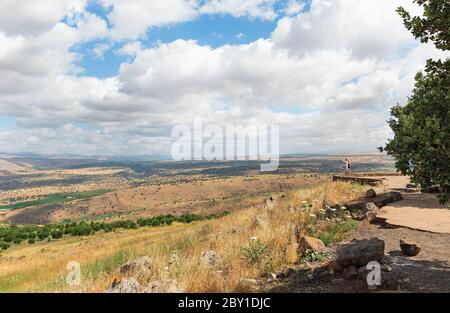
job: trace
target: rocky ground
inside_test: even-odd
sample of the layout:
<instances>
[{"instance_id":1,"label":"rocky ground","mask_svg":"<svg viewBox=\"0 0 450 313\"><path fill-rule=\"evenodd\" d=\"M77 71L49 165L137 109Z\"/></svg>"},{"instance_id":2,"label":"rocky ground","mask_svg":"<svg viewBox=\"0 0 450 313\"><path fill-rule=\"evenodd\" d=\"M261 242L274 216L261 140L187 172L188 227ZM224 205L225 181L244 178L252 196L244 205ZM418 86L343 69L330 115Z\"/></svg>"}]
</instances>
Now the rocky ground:
<instances>
[{"instance_id":1,"label":"rocky ground","mask_svg":"<svg viewBox=\"0 0 450 313\"><path fill-rule=\"evenodd\" d=\"M450 234L431 232L388 224L385 219L370 218L371 213L369 210L369 218L362 221L357 230L353 232L349 239L359 242L372 238L377 238L384 243L384 256L381 262L382 269L381 273L383 285L375 290L369 290L366 279L366 274L360 264L348 264L342 268L336 270L333 260L339 260L339 251L346 243L328 248L329 259L314 265L310 268L303 266L286 270L287 275L283 275L278 279L264 285L263 289L267 292L285 292L296 293L319 292L367 292L371 291L386 292L450 292ZM386 180L384 192L401 189L409 181L404 177L393 177ZM413 204L408 189L407 194L402 193L405 199L394 203L395 207L405 207L424 202L422 198L431 196L426 194L414 193L420 199ZM378 252L369 245L362 249L353 251L361 256L367 253L370 258L376 258ZM423 207L417 205L420 209L433 210L442 209L441 207L437 208ZM359 263L358 256L358 255L349 263ZM404 220L408 221L413 217L405 216ZM406 210L401 212L404 215L411 211ZM399 245L403 238L404 246Z\"/></svg>"}]
</instances>

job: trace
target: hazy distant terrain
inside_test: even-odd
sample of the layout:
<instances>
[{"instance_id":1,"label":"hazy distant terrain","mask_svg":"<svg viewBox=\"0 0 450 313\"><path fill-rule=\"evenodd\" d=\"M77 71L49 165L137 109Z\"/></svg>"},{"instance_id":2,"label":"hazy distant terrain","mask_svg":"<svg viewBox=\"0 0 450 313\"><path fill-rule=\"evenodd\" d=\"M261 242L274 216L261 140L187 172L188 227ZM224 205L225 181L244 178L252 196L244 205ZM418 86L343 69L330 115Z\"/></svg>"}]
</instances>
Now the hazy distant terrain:
<instances>
[{"instance_id":1,"label":"hazy distant terrain","mask_svg":"<svg viewBox=\"0 0 450 313\"><path fill-rule=\"evenodd\" d=\"M274 172L260 172L260 161L217 161L213 162L199 161L180 162L168 161L123 161L88 158L66 159L61 158L29 157L16 157L0 159L0 221L8 221L21 224L42 224L73 220L104 220L145 217L169 213L180 214L189 212L206 213L238 209L252 202L258 201L258 197L272 192L278 192L316 185L329 180L329 174L342 172L344 158L349 156L353 163L353 170L358 172L390 170L394 167L392 160L384 155L367 155L339 156L316 155L312 156L287 156L281 158L279 169Z\"/></svg>"}]
</instances>

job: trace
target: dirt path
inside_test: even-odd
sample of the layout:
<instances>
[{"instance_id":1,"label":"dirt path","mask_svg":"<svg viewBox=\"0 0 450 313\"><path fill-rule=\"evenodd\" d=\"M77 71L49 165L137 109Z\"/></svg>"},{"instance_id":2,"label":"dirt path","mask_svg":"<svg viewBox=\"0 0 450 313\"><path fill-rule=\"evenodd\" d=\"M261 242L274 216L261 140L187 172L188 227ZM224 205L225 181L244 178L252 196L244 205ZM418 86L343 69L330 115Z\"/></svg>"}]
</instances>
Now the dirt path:
<instances>
[{"instance_id":1,"label":"dirt path","mask_svg":"<svg viewBox=\"0 0 450 313\"><path fill-rule=\"evenodd\" d=\"M450 231L446 232L448 226L450 229L450 211L438 204L434 195L417 193L411 194L402 192L404 199L380 210L380 215L387 219L385 223L363 221L352 234L348 240L368 239L376 237L385 241L385 255L384 263L390 267L392 273L399 278L400 292L450 292ZM339 275L332 275L328 268L327 261L312 271L304 269L295 269L288 278L280 283L276 283L266 289L270 292L292 292L296 293L313 292L368 292L367 285L361 280L345 280ZM402 255L399 244L399 240L406 237L413 240L423 248L416 257L409 257ZM407 177L386 177L384 186L376 191L399 190L405 187L408 182ZM331 247L331 255L335 252L335 247ZM441 233L431 231L441 231Z\"/></svg>"}]
</instances>

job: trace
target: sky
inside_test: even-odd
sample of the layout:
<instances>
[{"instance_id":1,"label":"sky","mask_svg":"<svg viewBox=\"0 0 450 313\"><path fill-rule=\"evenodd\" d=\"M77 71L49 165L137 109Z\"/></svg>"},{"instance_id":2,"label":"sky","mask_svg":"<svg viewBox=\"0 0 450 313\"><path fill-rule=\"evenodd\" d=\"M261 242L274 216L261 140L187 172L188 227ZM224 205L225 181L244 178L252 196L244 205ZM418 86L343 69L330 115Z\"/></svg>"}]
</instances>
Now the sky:
<instances>
[{"instance_id":1,"label":"sky","mask_svg":"<svg viewBox=\"0 0 450 313\"><path fill-rule=\"evenodd\" d=\"M0 153L32 152L45 154L121 155L169 154L172 142L171 129L178 124L192 124L194 118L202 118L205 124L231 125L276 124L280 128L280 153L348 153L374 151L392 135L387 124L390 108L397 103L404 105L413 87L415 74L424 67L426 59L445 57L430 44L420 44L404 27L394 9L400 5L416 16L423 12L410 0L197 0L1 0L0 5Z\"/></svg>"}]
</instances>

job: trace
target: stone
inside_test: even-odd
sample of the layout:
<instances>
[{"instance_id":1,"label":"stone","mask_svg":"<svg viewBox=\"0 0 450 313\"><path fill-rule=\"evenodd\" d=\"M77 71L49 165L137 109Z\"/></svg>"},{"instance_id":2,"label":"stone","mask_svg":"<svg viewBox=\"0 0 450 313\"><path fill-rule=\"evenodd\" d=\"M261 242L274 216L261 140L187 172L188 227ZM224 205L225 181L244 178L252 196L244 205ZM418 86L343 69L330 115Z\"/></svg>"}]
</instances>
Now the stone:
<instances>
[{"instance_id":1,"label":"stone","mask_svg":"<svg viewBox=\"0 0 450 313\"><path fill-rule=\"evenodd\" d=\"M376 216L379 210L378 206L372 202L368 202L367 204L366 202L366 208L367 212L366 213L366 217L369 222L376 218Z\"/></svg>"},{"instance_id":2,"label":"stone","mask_svg":"<svg viewBox=\"0 0 450 313\"><path fill-rule=\"evenodd\" d=\"M380 285L377 289L385 290L389 290L394 291L399 290L400 287L399 278L397 275L391 272L387 273L385 273L381 275L381 287Z\"/></svg>"},{"instance_id":3,"label":"stone","mask_svg":"<svg viewBox=\"0 0 450 313\"><path fill-rule=\"evenodd\" d=\"M373 238L369 240L355 240L347 244L342 245L338 247L337 252L337 262L339 262L341 266L346 267L350 265L360 266L364 266L368 263L372 261L376 261L381 263L384 257L384 251L385 245L384 241L377 238Z\"/></svg>"},{"instance_id":4,"label":"stone","mask_svg":"<svg viewBox=\"0 0 450 313\"><path fill-rule=\"evenodd\" d=\"M110 288L105 292L107 293L140 293L143 291L141 286L138 281L134 278L130 278L128 279L122 279L119 281L115 279L112 284Z\"/></svg>"},{"instance_id":5,"label":"stone","mask_svg":"<svg viewBox=\"0 0 450 313\"><path fill-rule=\"evenodd\" d=\"M209 251L205 251L200 258L200 260L201 264L208 267L212 267L220 263L220 258L216 252L212 250L207 250Z\"/></svg>"},{"instance_id":6,"label":"stone","mask_svg":"<svg viewBox=\"0 0 450 313\"><path fill-rule=\"evenodd\" d=\"M359 275L358 270L355 265L349 265L351 266L347 266L343 271L343 278L347 280L352 280L358 278Z\"/></svg>"},{"instance_id":7,"label":"stone","mask_svg":"<svg viewBox=\"0 0 450 313\"><path fill-rule=\"evenodd\" d=\"M400 247L403 254L409 256L415 256L420 253L421 249L421 248L417 243L412 240L407 238L404 238L400 240Z\"/></svg>"},{"instance_id":8,"label":"stone","mask_svg":"<svg viewBox=\"0 0 450 313\"><path fill-rule=\"evenodd\" d=\"M365 196L367 198L373 198L377 197L377 195L374 189L371 188L367 190Z\"/></svg>"},{"instance_id":9,"label":"stone","mask_svg":"<svg viewBox=\"0 0 450 313\"><path fill-rule=\"evenodd\" d=\"M417 186L415 184L409 183L406 185L406 188L417 188Z\"/></svg>"},{"instance_id":10,"label":"stone","mask_svg":"<svg viewBox=\"0 0 450 313\"><path fill-rule=\"evenodd\" d=\"M294 264L298 262L299 258L298 252L299 248L299 244L295 242L290 242L292 243L288 243L285 249L285 253L286 261L291 264Z\"/></svg>"},{"instance_id":11,"label":"stone","mask_svg":"<svg viewBox=\"0 0 450 313\"><path fill-rule=\"evenodd\" d=\"M333 273L335 272L339 273L343 271L344 269L344 267L336 260L334 260L330 262L328 266L333 272Z\"/></svg>"},{"instance_id":12,"label":"stone","mask_svg":"<svg viewBox=\"0 0 450 313\"><path fill-rule=\"evenodd\" d=\"M258 217L255 217L252 222L251 226L253 227L251 228L265 228L267 227L267 223L265 221Z\"/></svg>"},{"instance_id":13,"label":"stone","mask_svg":"<svg viewBox=\"0 0 450 313\"><path fill-rule=\"evenodd\" d=\"M303 236L300 241L299 246L300 251L304 252L308 249L312 250L315 253L319 253L325 250L325 245L320 239L308 236Z\"/></svg>"},{"instance_id":14,"label":"stone","mask_svg":"<svg viewBox=\"0 0 450 313\"><path fill-rule=\"evenodd\" d=\"M183 293L186 291L185 290L177 285L175 281L169 280L154 280L150 282L149 282L147 286L142 290L146 293Z\"/></svg>"},{"instance_id":15,"label":"stone","mask_svg":"<svg viewBox=\"0 0 450 313\"><path fill-rule=\"evenodd\" d=\"M151 275L153 271L153 266L152 259L147 256L145 256L128 262L120 267L120 274L125 277L147 277Z\"/></svg>"}]
</instances>

